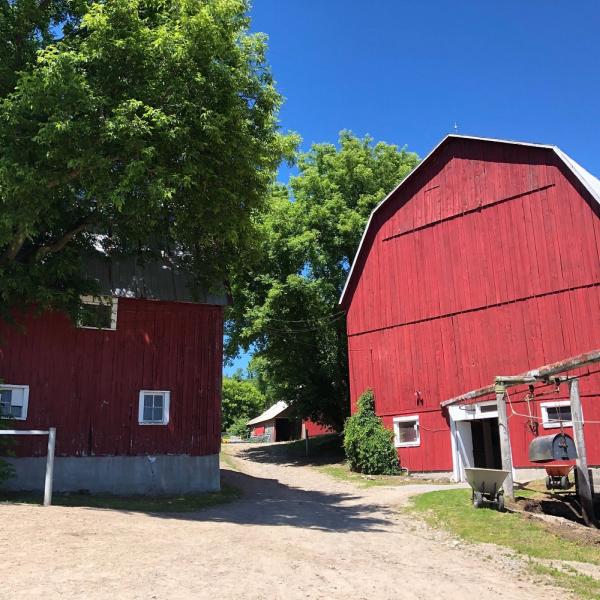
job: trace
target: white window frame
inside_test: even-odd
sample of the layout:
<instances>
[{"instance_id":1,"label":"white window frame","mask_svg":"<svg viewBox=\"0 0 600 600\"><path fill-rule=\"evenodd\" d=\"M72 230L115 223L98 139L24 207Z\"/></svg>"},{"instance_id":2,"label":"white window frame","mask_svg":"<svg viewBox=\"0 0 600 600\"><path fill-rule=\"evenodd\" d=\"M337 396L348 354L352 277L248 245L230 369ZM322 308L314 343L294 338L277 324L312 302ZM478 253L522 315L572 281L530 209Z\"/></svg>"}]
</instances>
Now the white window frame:
<instances>
[{"instance_id":1,"label":"white window frame","mask_svg":"<svg viewBox=\"0 0 600 600\"><path fill-rule=\"evenodd\" d=\"M25 421L27 418L28 410L29 386L25 385L20 385L6 384L2 383L0 386L0 390L4 389L11 390L18 390L22 392L22 417L0 417L3 418L11 418L18 421Z\"/></svg>"},{"instance_id":2,"label":"white window frame","mask_svg":"<svg viewBox=\"0 0 600 600\"><path fill-rule=\"evenodd\" d=\"M111 324L109 328L101 327L97 327L89 326L78 323L76 327L83 329L101 330L108 331L115 331L117 328L118 302L118 298L110 296L82 296L81 300L83 304L99 306L102 305L111 305Z\"/></svg>"},{"instance_id":3,"label":"white window frame","mask_svg":"<svg viewBox=\"0 0 600 600\"><path fill-rule=\"evenodd\" d=\"M548 408L554 408L567 406L571 407L571 403L570 400L564 400L562 401L558 401L541 403L540 405L542 413L542 424L545 429L557 428L561 427L561 421L552 420L548 413ZM568 421L563 421L562 426L571 427L573 422L570 420Z\"/></svg>"},{"instance_id":4,"label":"white window frame","mask_svg":"<svg viewBox=\"0 0 600 600\"><path fill-rule=\"evenodd\" d=\"M163 426L169 424L170 402L170 391L166 390L141 390L139 393L138 420L139 425L150 426L154 425ZM145 421L143 417L144 403L144 397L146 394L157 395L163 395L163 417L162 421Z\"/></svg>"},{"instance_id":5,"label":"white window frame","mask_svg":"<svg viewBox=\"0 0 600 600\"><path fill-rule=\"evenodd\" d=\"M406 447L415 447L420 446L421 441L420 438L420 428L419 415L413 415L409 416L393 417L394 436L395 448ZM396 425L399 423L405 423L408 422L415 422L415 427L417 438L414 442L399 442L399 427Z\"/></svg>"}]
</instances>

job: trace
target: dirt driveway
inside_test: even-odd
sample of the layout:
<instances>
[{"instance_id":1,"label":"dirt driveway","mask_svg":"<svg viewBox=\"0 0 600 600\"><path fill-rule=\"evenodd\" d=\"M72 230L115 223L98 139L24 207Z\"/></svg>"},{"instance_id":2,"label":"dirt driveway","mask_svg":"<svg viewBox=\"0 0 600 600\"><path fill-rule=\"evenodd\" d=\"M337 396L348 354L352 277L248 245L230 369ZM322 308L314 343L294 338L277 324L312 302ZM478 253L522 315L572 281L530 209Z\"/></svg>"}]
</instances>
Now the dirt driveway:
<instances>
[{"instance_id":1,"label":"dirt driveway","mask_svg":"<svg viewBox=\"0 0 600 600\"><path fill-rule=\"evenodd\" d=\"M0 551L3 563L0 572L0 598L13 600L38 598L133 599L155 599L166 600L217 598L401 599L460 599L483 597L529 600L564 597L564 593L529 578L520 562L509 557L488 559L491 549L478 550L460 543L391 508L404 503L417 487L422 492L428 486L358 489L350 484L334 481L308 467L263 463L240 458L240 447L226 449L235 455L236 472L225 467L223 479L243 489L243 499L233 504L215 507L193 515L155 515L93 509L0 505Z\"/></svg>"}]
</instances>

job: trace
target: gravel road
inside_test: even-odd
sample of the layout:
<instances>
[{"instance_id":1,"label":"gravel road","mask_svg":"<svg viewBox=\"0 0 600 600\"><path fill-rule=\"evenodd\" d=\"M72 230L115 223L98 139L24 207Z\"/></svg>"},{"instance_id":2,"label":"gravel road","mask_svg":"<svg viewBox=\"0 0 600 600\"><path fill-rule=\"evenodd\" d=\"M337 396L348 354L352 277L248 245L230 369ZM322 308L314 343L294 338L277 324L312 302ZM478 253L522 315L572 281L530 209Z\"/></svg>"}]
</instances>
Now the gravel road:
<instances>
[{"instance_id":1,"label":"gravel road","mask_svg":"<svg viewBox=\"0 0 600 600\"><path fill-rule=\"evenodd\" d=\"M432 489L427 485L359 489L349 483L335 481L310 467L268 463L244 458L244 446L226 447L236 470L224 465L223 480L241 488L245 494L239 501L193 514L161 515L97 509L0 505L0 551L4 562L0 575L0 598L14 600L43 597L47 599L222 599L413 599L459 600L479 597L532 600L566 597L564 593L531 578L517 558L497 553L495 547L476 547L458 542L442 532L432 531L418 520L395 510L417 491Z\"/></svg>"}]
</instances>

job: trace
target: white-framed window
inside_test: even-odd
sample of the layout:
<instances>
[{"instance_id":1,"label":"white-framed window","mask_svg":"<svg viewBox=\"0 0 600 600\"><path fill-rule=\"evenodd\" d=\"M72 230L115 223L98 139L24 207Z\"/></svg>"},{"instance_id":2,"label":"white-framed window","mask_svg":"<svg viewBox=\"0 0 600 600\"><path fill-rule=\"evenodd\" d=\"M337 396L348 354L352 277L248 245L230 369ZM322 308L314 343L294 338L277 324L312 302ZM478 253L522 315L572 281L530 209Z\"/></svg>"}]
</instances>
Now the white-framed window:
<instances>
[{"instance_id":1,"label":"white-framed window","mask_svg":"<svg viewBox=\"0 0 600 600\"><path fill-rule=\"evenodd\" d=\"M26 420L28 408L29 386L4 384L0 384L0 417L5 418L12 418L16 420Z\"/></svg>"},{"instance_id":2,"label":"white-framed window","mask_svg":"<svg viewBox=\"0 0 600 600\"><path fill-rule=\"evenodd\" d=\"M141 390L139 396L139 411L138 422L142 425L168 425L169 419L170 391Z\"/></svg>"},{"instance_id":3,"label":"white-framed window","mask_svg":"<svg viewBox=\"0 0 600 600\"><path fill-rule=\"evenodd\" d=\"M100 297L88 296L83 296L81 299L84 306L84 310L79 320L78 325L79 328L110 330L116 330L117 326L118 302L118 298L104 296Z\"/></svg>"},{"instance_id":4,"label":"white-framed window","mask_svg":"<svg viewBox=\"0 0 600 600\"><path fill-rule=\"evenodd\" d=\"M393 422L395 442L395 447L403 447L420 446L419 416L403 416L401 417L394 417Z\"/></svg>"},{"instance_id":5,"label":"white-framed window","mask_svg":"<svg viewBox=\"0 0 600 600\"><path fill-rule=\"evenodd\" d=\"M542 423L544 428L557 428L561 427L561 422L563 426L572 426L572 418L571 405L569 400L560 401L541 403L540 405L542 413Z\"/></svg>"}]
</instances>

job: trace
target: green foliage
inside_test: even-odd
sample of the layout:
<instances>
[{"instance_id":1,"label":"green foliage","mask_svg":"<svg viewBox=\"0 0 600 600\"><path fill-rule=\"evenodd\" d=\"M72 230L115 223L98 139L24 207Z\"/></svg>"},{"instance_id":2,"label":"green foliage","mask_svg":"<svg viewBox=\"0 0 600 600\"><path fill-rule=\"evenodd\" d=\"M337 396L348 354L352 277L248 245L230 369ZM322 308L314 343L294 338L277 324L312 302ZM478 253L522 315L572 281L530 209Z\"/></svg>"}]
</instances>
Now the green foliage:
<instances>
[{"instance_id":1,"label":"green foliage","mask_svg":"<svg viewBox=\"0 0 600 600\"><path fill-rule=\"evenodd\" d=\"M337 304L353 258L370 212L418 163L418 156L386 143L373 144L370 137L361 139L348 132L341 132L338 147L332 144L316 144L306 153L298 156L299 174L291 178L287 186L276 185L271 195L269 210L258 219L259 244L251 267L231 279L233 301L227 325L229 356L235 355L240 348L253 350L255 359L252 365L270 401L284 400L296 408L300 415L341 430L349 411L346 331L344 317Z\"/></svg>"},{"instance_id":2,"label":"green foliage","mask_svg":"<svg viewBox=\"0 0 600 600\"><path fill-rule=\"evenodd\" d=\"M396 450L393 441L393 433L385 427L375 413L374 396L372 390L368 390L361 395L358 401L358 408L356 413L347 419L344 430L344 447L351 469L363 474L386 475L398 474L399 470L399 464Z\"/></svg>"},{"instance_id":3,"label":"green foliage","mask_svg":"<svg viewBox=\"0 0 600 600\"><path fill-rule=\"evenodd\" d=\"M248 439L250 436L250 432L247 426L248 418L243 416L235 419L229 427L227 428L226 433L231 436L235 436L239 437L243 439Z\"/></svg>"},{"instance_id":4,"label":"green foliage","mask_svg":"<svg viewBox=\"0 0 600 600\"><path fill-rule=\"evenodd\" d=\"M91 289L80 273L80 256L101 242L107 252L135 252L143 257L166 255L176 266L190 271L195 288L221 282L243 263L245 254L254 247L256 222L281 159L291 157L297 138L279 134L276 116L281 102L265 59L266 36L249 33L248 5L245 0L113 0L109 2L82 0L14 0L0 5L0 30L3 34L0 68L0 317L12 307L33 303L42 308L61 308L76 314L80 294Z\"/></svg>"},{"instance_id":5,"label":"green foliage","mask_svg":"<svg viewBox=\"0 0 600 600\"><path fill-rule=\"evenodd\" d=\"M240 429L240 424L243 420L245 430L245 423L252 418L257 416L264 410L265 404L265 398L252 381L242 379L239 374L231 378L226 377L223 379L222 398L222 430L229 432L234 424Z\"/></svg>"}]
</instances>

